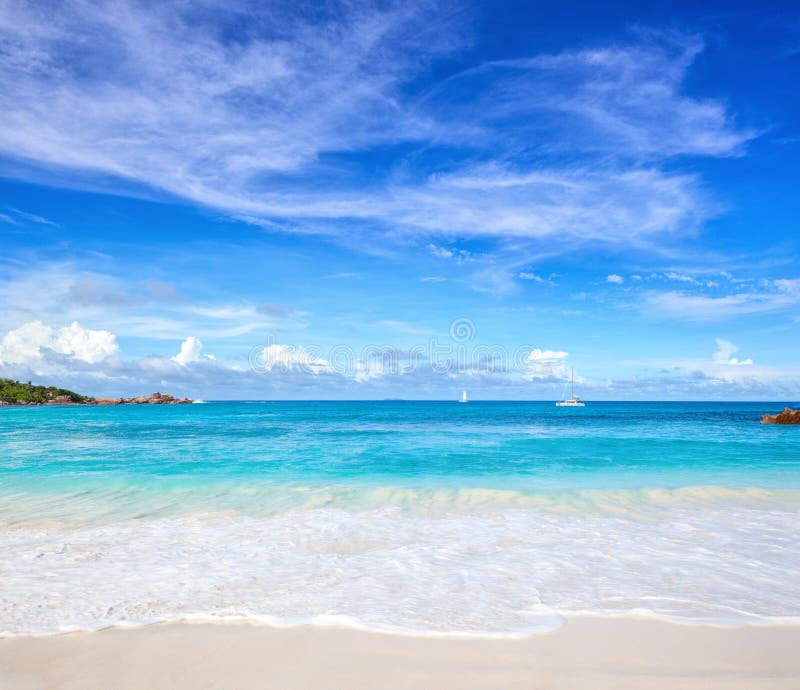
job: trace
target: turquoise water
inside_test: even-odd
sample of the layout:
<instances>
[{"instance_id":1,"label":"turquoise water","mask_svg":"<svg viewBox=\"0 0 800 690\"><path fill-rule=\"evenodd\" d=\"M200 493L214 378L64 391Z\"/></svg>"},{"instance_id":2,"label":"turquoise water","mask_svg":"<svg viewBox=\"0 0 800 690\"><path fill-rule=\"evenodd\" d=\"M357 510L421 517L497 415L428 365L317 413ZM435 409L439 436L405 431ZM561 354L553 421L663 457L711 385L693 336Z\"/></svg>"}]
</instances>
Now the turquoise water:
<instances>
[{"instance_id":1,"label":"turquoise water","mask_svg":"<svg viewBox=\"0 0 800 690\"><path fill-rule=\"evenodd\" d=\"M261 618L274 622L342 621L373 628L472 634L508 634L537 629L573 612L644 612L686 619L740 621L800 616L800 590L787 582L787 574L798 575L798 512L800 501L800 428L759 425L760 414L782 409L784 403L593 403L582 409L556 408L552 403L312 402L216 402L183 406L17 407L0 409L0 528L7 557L0 567L0 628L8 633L58 630L199 615ZM47 612L30 606L30 596L50 601ZM39 582L30 575L46 565L47 578ZM121 577L131 588L110 586ZM176 591L176 572L187 578Z\"/></svg>"},{"instance_id":2,"label":"turquoise water","mask_svg":"<svg viewBox=\"0 0 800 690\"><path fill-rule=\"evenodd\" d=\"M781 409L781 404L747 403L595 403L584 409L560 409L549 403L444 403L386 402L344 403L236 402L186 406L68 407L5 408L0 416L0 485L88 489L116 482L147 487L249 482L391 485L416 488L447 487L479 487L543 491L707 485L800 488L800 436L794 428L759 425L758 420L765 410Z\"/></svg>"}]
</instances>

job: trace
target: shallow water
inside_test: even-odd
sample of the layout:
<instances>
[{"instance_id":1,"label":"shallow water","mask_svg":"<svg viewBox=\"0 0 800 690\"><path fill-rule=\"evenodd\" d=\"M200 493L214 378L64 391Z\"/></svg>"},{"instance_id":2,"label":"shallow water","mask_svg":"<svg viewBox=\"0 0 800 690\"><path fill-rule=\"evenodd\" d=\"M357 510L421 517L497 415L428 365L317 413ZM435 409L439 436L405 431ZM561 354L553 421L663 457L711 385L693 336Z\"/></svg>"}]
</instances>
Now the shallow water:
<instances>
[{"instance_id":1,"label":"shallow water","mask_svg":"<svg viewBox=\"0 0 800 690\"><path fill-rule=\"evenodd\" d=\"M0 630L7 634L56 631L192 617L253 617L280 624L337 621L370 628L433 634L519 634L555 626L570 612L646 613L689 621L736 623L800 618L800 428L759 425L760 413L782 409L783 403L593 403L582 409L560 409L549 403L269 403L168 406L2 408L0 420Z\"/></svg>"}]
</instances>

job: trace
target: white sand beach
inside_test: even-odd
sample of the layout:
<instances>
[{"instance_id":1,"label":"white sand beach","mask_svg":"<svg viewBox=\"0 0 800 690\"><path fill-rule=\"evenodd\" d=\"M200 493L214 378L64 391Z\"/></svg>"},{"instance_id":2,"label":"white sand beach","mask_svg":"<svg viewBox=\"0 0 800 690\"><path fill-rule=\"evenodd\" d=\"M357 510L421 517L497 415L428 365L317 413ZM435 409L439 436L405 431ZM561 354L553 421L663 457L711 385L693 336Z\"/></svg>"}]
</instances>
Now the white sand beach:
<instances>
[{"instance_id":1,"label":"white sand beach","mask_svg":"<svg viewBox=\"0 0 800 690\"><path fill-rule=\"evenodd\" d=\"M469 690L497 688L588 689L775 690L797 688L800 677L800 626L753 626L732 628L676 624L636 618L577 617L555 631L519 639L449 639L391 635L312 626L284 629L248 624L180 623L36 637L13 637L0 640L0 687L11 690L203 690L280 688L286 690L341 688L351 690L430 688Z\"/></svg>"}]
</instances>

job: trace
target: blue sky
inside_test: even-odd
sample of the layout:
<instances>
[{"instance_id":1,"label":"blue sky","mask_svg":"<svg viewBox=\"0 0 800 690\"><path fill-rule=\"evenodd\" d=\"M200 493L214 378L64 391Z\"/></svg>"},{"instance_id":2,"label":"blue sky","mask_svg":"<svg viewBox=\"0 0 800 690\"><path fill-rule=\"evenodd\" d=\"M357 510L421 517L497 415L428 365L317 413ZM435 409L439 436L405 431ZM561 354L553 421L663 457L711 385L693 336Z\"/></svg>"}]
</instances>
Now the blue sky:
<instances>
[{"instance_id":1,"label":"blue sky","mask_svg":"<svg viewBox=\"0 0 800 690\"><path fill-rule=\"evenodd\" d=\"M93 394L134 394L156 389L206 398L454 398L466 387L474 399L546 399L557 397L572 365L584 397L598 399L797 399L800 395L800 262L798 258L800 119L800 12L790 4L691 3L641 7L639 3L159 3L74 1L61 3L10 2L0 5L0 375L70 385Z\"/></svg>"}]
</instances>

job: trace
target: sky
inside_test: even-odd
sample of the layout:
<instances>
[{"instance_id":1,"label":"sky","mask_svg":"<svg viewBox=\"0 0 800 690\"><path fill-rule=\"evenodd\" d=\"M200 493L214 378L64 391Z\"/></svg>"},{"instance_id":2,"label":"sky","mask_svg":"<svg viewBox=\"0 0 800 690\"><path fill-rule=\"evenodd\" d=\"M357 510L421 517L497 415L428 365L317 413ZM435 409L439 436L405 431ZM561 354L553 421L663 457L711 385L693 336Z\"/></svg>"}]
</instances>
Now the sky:
<instances>
[{"instance_id":1,"label":"sky","mask_svg":"<svg viewBox=\"0 0 800 690\"><path fill-rule=\"evenodd\" d=\"M472 399L558 399L573 368L577 390L588 400L799 400L800 396L800 10L795 3L443 2L179 2L0 0L0 376L68 387L90 395L135 395L160 390L201 399L456 399L465 388Z\"/></svg>"}]
</instances>

